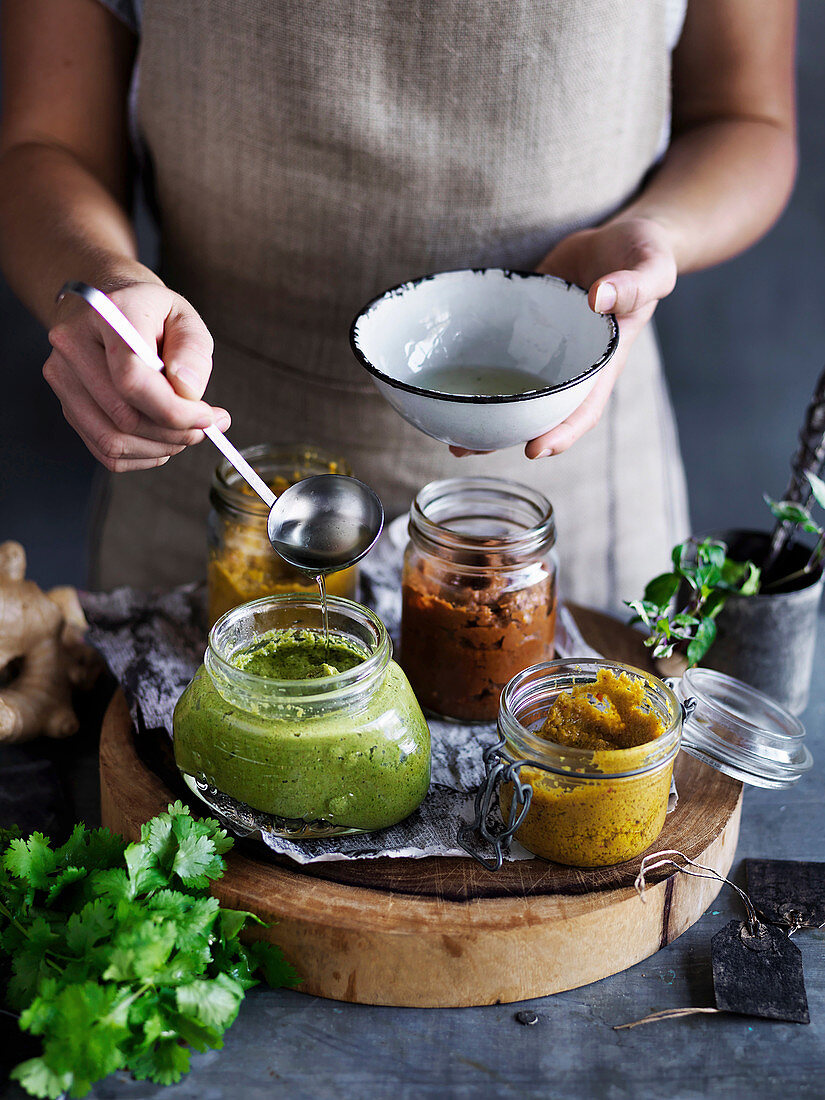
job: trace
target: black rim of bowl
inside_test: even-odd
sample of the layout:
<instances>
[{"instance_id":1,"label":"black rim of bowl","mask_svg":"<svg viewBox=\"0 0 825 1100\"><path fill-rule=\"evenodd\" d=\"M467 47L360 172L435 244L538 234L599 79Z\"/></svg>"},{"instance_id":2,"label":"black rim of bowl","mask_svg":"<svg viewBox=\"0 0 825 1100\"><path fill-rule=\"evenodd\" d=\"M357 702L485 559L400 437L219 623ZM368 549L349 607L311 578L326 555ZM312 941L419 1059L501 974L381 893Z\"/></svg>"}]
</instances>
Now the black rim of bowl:
<instances>
[{"instance_id":1,"label":"black rim of bowl","mask_svg":"<svg viewBox=\"0 0 825 1100\"><path fill-rule=\"evenodd\" d=\"M580 374L562 383L517 394L497 395L470 395L452 394L416 386L391 377L376 367L366 358L357 341L357 329L360 321L380 302L387 298L398 296L422 284L445 276L468 272L482 275L492 272L500 273L506 278L537 278L562 284L568 289L586 293L583 288L562 278L534 271L529 272L502 268L468 268L430 273L387 289L372 299L360 310L351 324L349 336L353 352L363 367L371 374L392 387L427 397L466 403L504 403L528 400L570 388L601 369L612 357L618 347L619 337L618 326L614 314L597 314L608 322L611 333L606 349L600 359Z\"/></svg>"}]
</instances>

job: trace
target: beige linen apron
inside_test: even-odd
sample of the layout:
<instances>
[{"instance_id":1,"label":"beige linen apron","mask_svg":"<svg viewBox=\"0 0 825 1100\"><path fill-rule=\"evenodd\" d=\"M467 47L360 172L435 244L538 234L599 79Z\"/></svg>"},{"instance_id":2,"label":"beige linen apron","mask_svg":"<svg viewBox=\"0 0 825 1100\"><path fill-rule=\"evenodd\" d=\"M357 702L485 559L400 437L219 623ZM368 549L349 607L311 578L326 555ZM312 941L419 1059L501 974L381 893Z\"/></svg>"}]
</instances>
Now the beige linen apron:
<instances>
[{"instance_id":1,"label":"beige linen apron","mask_svg":"<svg viewBox=\"0 0 825 1100\"><path fill-rule=\"evenodd\" d=\"M668 122L670 70L666 2L615 0L317 0L146 0L140 50L139 126L151 158L162 229L164 279L198 308L217 341L208 399L231 410L235 444L313 442L348 457L355 472L377 489L391 518L405 510L416 491L432 478L485 473L511 477L543 489L556 508L563 586L568 598L610 608L638 595L645 580L667 566L669 547L687 531L686 497L673 421L652 329L640 337L600 424L564 455L530 463L519 448L461 460L402 421L380 397L348 348L348 328L359 307L386 287L431 271L488 264L531 270L565 233L601 220L628 200L658 155ZM114 477L101 541L97 584L163 585L203 576L209 480L218 456L208 443L189 449L160 469Z\"/></svg>"}]
</instances>

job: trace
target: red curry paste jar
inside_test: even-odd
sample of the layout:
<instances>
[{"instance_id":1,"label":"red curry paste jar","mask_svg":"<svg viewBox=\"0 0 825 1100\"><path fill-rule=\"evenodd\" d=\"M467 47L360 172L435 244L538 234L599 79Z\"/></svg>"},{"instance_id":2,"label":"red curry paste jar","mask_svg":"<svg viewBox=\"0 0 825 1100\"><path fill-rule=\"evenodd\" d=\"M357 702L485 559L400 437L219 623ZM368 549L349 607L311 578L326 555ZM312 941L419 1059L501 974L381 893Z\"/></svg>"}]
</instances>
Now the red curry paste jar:
<instances>
[{"instance_id":1,"label":"red curry paste jar","mask_svg":"<svg viewBox=\"0 0 825 1100\"><path fill-rule=\"evenodd\" d=\"M555 526L552 507L543 494L511 480L491 478L456 478L429 483L418 493L410 513L409 542L404 558L400 661L422 706L435 715L461 721L495 721L501 693L508 681L525 667L552 658L556 610Z\"/></svg>"}]
</instances>

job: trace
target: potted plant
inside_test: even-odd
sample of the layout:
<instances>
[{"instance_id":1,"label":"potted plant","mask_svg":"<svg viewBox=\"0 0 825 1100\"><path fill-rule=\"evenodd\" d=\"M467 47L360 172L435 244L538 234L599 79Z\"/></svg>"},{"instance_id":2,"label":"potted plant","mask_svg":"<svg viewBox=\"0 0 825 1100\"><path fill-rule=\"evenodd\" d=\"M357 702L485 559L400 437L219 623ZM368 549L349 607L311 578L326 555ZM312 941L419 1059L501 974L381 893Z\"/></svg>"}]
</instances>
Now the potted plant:
<instances>
[{"instance_id":1,"label":"potted plant","mask_svg":"<svg viewBox=\"0 0 825 1100\"><path fill-rule=\"evenodd\" d=\"M772 532L725 530L703 538L694 537L673 548L672 569L648 583L641 600L625 601L650 633L645 641L670 675L698 662L738 678L768 694L797 715L806 707L810 687L825 554L825 528L811 515L814 503L825 509L825 482L817 475L825 459L825 371L807 411L798 449L792 461L793 476L781 502L764 497L777 521ZM797 532L815 535L813 547L796 537Z\"/></svg>"}]
</instances>

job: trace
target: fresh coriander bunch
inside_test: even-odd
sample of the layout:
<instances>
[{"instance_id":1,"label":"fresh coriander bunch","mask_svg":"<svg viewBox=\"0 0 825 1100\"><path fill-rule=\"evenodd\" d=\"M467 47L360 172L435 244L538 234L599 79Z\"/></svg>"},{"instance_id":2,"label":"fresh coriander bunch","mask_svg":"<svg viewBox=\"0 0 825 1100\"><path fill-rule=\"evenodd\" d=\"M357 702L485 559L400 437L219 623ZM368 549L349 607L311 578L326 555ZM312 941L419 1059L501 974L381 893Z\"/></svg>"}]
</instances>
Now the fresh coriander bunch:
<instances>
[{"instance_id":1,"label":"fresh coriander bunch","mask_svg":"<svg viewBox=\"0 0 825 1100\"><path fill-rule=\"evenodd\" d=\"M678 645L684 648L689 665L696 665L715 641L717 630L715 619L731 594L752 595L759 591L760 569L752 562L736 562L727 557L726 543L709 538L702 540L691 538L673 548L672 555L673 570L656 577L647 584L642 600L624 601L634 613L634 621L641 621L651 632L644 642L657 658L670 656ZM681 590L688 593L687 602L681 607L677 605L677 596Z\"/></svg>"},{"instance_id":2,"label":"fresh coriander bunch","mask_svg":"<svg viewBox=\"0 0 825 1100\"><path fill-rule=\"evenodd\" d=\"M277 947L261 942L242 944L238 936L249 921L261 922L251 914L223 908L209 892L209 883L224 874L224 856L233 842L213 819L195 820L179 801L142 827L140 842L130 844L107 830L76 826L67 843L55 849L40 832L26 839L0 831L0 950L10 958L11 976L5 995L10 1006L20 1012L20 1028L42 1038L42 1054L17 1065L11 1075L36 1097L84 1096L96 1081L121 1068L138 1078L171 1085L189 1070L190 1052L223 1047L222 1034L234 1020L245 994L259 971L271 986L295 985L297 978Z\"/></svg>"}]
</instances>

